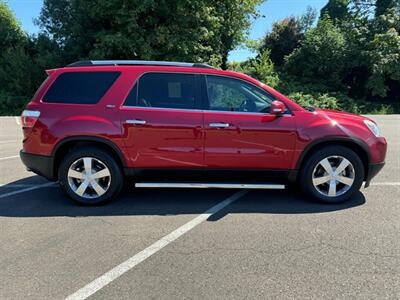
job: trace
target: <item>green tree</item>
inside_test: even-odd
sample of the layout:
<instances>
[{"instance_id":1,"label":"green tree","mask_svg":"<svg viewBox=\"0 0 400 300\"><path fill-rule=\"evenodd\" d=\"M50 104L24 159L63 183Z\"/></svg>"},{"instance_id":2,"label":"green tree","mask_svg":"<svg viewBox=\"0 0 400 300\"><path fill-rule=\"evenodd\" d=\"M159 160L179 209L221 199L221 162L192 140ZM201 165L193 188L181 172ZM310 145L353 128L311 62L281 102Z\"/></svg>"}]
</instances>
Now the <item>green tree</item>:
<instances>
[{"instance_id":1,"label":"green tree","mask_svg":"<svg viewBox=\"0 0 400 300\"><path fill-rule=\"evenodd\" d=\"M316 9L315 9L310 6L308 6L305 13L303 14L297 18L299 23L300 23L300 26L303 33L307 31L312 27L315 22L315 21L317 18L317 13Z\"/></svg>"},{"instance_id":2,"label":"green tree","mask_svg":"<svg viewBox=\"0 0 400 300\"><path fill-rule=\"evenodd\" d=\"M368 52L371 63L372 73L368 81L368 86L371 90L373 95L378 95L382 97L385 97L389 88L386 83L387 79L395 80L400 87L400 35L393 27L385 33L381 34L376 34L370 45L370 49ZM398 95L397 97L398 101L400 98Z\"/></svg>"},{"instance_id":3,"label":"green tree","mask_svg":"<svg viewBox=\"0 0 400 300\"><path fill-rule=\"evenodd\" d=\"M267 33L262 42L260 52L263 52L270 48L270 55L271 59L275 65L279 67L283 65L284 57L292 53L294 49L298 47L303 36L302 32L302 28L300 23L298 19L292 16L293 17L288 17L280 21L273 23L271 32Z\"/></svg>"},{"instance_id":4,"label":"green tree","mask_svg":"<svg viewBox=\"0 0 400 300\"><path fill-rule=\"evenodd\" d=\"M45 69L50 69L57 68L65 66L67 62L65 60L62 52L58 44L54 40L49 38L47 35L41 33L36 36L31 36L29 40L29 56L33 65L31 72L31 78L33 87L37 89L46 77Z\"/></svg>"},{"instance_id":5,"label":"green tree","mask_svg":"<svg viewBox=\"0 0 400 300\"><path fill-rule=\"evenodd\" d=\"M9 48L23 43L26 37L20 27L20 26L11 10L8 7L4 1L0 1L0 53Z\"/></svg>"},{"instance_id":6,"label":"green tree","mask_svg":"<svg viewBox=\"0 0 400 300\"><path fill-rule=\"evenodd\" d=\"M18 114L29 100L46 75L44 69L57 67L63 65L62 55L57 43L42 34L35 36L28 36L21 28L14 15L7 5L2 1L0 1L0 114Z\"/></svg>"},{"instance_id":7,"label":"green tree","mask_svg":"<svg viewBox=\"0 0 400 300\"><path fill-rule=\"evenodd\" d=\"M280 67L284 64L284 57L290 54L299 46L302 39L303 39L304 33L310 29L315 21L316 17L316 11L310 7L308 7L306 12L299 17L291 16L279 21L273 23L271 32L268 32L262 40L258 50L261 54L268 49L270 49L270 57L275 66Z\"/></svg>"},{"instance_id":8,"label":"green tree","mask_svg":"<svg viewBox=\"0 0 400 300\"><path fill-rule=\"evenodd\" d=\"M274 64L270 57L271 50L267 49L261 53L255 58L250 59L244 62L231 62L229 65L229 69L235 71L239 72L244 73L255 78L264 83L274 88L277 87L280 81L278 73L276 72Z\"/></svg>"},{"instance_id":9,"label":"green tree","mask_svg":"<svg viewBox=\"0 0 400 300\"><path fill-rule=\"evenodd\" d=\"M31 71L33 67L32 63L28 54L29 41L27 36L21 29L14 15L4 2L0 0L0 113L10 114L19 109L26 103L26 98L33 89L31 78Z\"/></svg>"},{"instance_id":10,"label":"green tree","mask_svg":"<svg viewBox=\"0 0 400 300\"><path fill-rule=\"evenodd\" d=\"M340 28L335 25L331 19L325 17L319 21L317 27L310 30L305 34L305 38L302 43L301 47L297 48L294 52L287 57L284 68L287 73L305 82L312 82L320 84L322 83L334 89L342 87L341 80L345 69L346 49L346 42L345 37Z\"/></svg>"},{"instance_id":11,"label":"green tree","mask_svg":"<svg viewBox=\"0 0 400 300\"><path fill-rule=\"evenodd\" d=\"M244 42L248 34L248 30L251 25L251 21L259 15L255 7L266 0L214 0L209 3L214 8L216 13L215 16L218 20L218 28L215 35L216 40L219 41L221 57L222 60L221 65L222 69L227 69L228 65L227 66L229 52L234 49L240 44Z\"/></svg>"},{"instance_id":12,"label":"green tree","mask_svg":"<svg viewBox=\"0 0 400 300\"><path fill-rule=\"evenodd\" d=\"M262 82L274 88L278 86L279 82L279 77L275 70L274 65L274 64L271 59L270 56L271 51L268 49L261 53L258 59L253 62L254 73L254 77L255 77Z\"/></svg>"},{"instance_id":13,"label":"green tree","mask_svg":"<svg viewBox=\"0 0 400 300\"><path fill-rule=\"evenodd\" d=\"M375 16L377 17L386 14L390 9L397 8L397 10L400 6L400 1L398 0L376 0Z\"/></svg>"},{"instance_id":14,"label":"green tree","mask_svg":"<svg viewBox=\"0 0 400 300\"><path fill-rule=\"evenodd\" d=\"M399 101L400 97L399 93L400 89L400 66L399 62L400 58L400 15L396 7L392 7L387 9L385 13L376 17L371 24L371 29L372 37L370 38L366 48L363 52L366 57L370 75L368 79L367 86L373 95L377 95L381 97L387 97L390 93L390 99Z\"/></svg>"},{"instance_id":15,"label":"green tree","mask_svg":"<svg viewBox=\"0 0 400 300\"><path fill-rule=\"evenodd\" d=\"M38 23L48 35L54 38L63 49L69 61L87 58L118 59L139 59L172 60L202 62L225 66L228 53L242 41L251 23L251 17L256 15L256 4L263 2L259 0L234 1L188 0L152 0L140 1L112 0L108 1L98 0L89 1L81 0L45 0Z\"/></svg>"},{"instance_id":16,"label":"green tree","mask_svg":"<svg viewBox=\"0 0 400 300\"><path fill-rule=\"evenodd\" d=\"M228 65L228 69L234 71L246 74L250 76L254 76L255 78L255 72L254 65L256 61L256 58L252 58L245 61L240 62L236 61L230 62Z\"/></svg>"},{"instance_id":17,"label":"green tree","mask_svg":"<svg viewBox=\"0 0 400 300\"><path fill-rule=\"evenodd\" d=\"M375 8L375 4L376 0L350 0L349 10L351 13L353 18L368 17L373 14L373 9Z\"/></svg>"},{"instance_id":18,"label":"green tree","mask_svg":"<svg viewBox=\"0 0 400 300\"><path fill-rule=\"evenodd\" d=\"M338 20L342 20L346 18L348 16L349 12L349 0L329 0L327 4L321 9L321 16L322 18L326 16L330 18L335 21Z\"/></svg>"}]
</instances>

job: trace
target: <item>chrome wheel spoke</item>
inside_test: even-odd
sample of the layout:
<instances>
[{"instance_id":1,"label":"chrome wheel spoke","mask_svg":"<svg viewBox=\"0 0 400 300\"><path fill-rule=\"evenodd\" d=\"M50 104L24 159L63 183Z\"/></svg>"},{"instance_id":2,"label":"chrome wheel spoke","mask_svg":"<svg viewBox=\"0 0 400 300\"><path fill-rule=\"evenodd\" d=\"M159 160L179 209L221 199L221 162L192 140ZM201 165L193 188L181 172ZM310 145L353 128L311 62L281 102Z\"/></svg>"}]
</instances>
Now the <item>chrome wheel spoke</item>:
<instances>
[{"instance_id":1,"label":"chrome wheel spoke","mask_svg":"<svg viewBox=\"0 0 400 300\"><path fill-rule=\"evenodd\" d=\"M84 157L86 158L83 158L84 163L84 167L87 174L91 174L92 170L92 158L88 157Z\"/></svg>"},{"instance_id":2,"label":"chrome wheel spoke","mask_svg":"<svg viewBox=\"0 0 400 300\"><path fill-rule=\"evenodd\" d=\"M331 165L328 159L329 158L327 158L323 159L320 163L320 164L329 175L332 175L333 174L333 170Z\"/></svg>"},{"instance_id":3,"label":"chrome wheel spoke","mask_svg":"<svg viewBox=\"0 0 400 300\"><path fill-rule=\"evenodd\" d=\"M336 179L338 181L348 186L351 186L353 184L354 180L353 178L346 177L342 176L338 176Z\"/></svg>"},{"instance_id":4,"label":"chrome wheel spoke","mask_svg":"<svg viewBox=\"0 0 400 300\"><path fill-rule=\"evenodd\" d=\"M328 196L336 196L336 189L337 187L336 180L330 180L329 187Z\"/></svg>"},{"instance_id":5,"label":"chrome wheel spoke","mask_svg":"<svg viewBox=\"0 0 400 300\"><path fill-rule=\"evenodd\" d=\"M108 169L106 168L102 170L97 172L97 173L92 174L92 178L95 179L103 178L106 177L110 176L110 173Z\"/></svg>"},{"instance_id":6,"label":"chrome wheel spoke","mask_svg":"<svg viewBox=\"0 0 400 300\"><path fill-rule=\"evenodd\" d=\"M69 169L68 173L68 177L70 177L78 179L83 179L81 180L85 179L85 175L81 172L71 169Z\"/></svg>"},{"instance_id":7,"label":"chrome wheel spoke","mask_svg":"<svg viewBox=\"0 0 400 300\"><path fill-rule=\"evenodd\" d=\"M84 180L76 190L75 192L80 196L83 196L89 184L89 181L85 180L85 182Z\"/></svg>"},{"instance_id":8,"label":"chrome wheel spoke","mask_svg":"<svg viewBox=\"0 0 400 300\"><path fill-rule=\"evenodd\" d=\"M321 177L313 178L313 183L315 186L320 185L329 181L331 177L329 176L323 176Z\"/></svg>"},{"instance_id":9,"label":"chrome wheel spoke","mask_svg":"<svg viewBox=\"0 0 400 300\"><path fill-rule=\"evenodd\" d=\"M345 158L343 158L341 162L337 168L336 167L336 171L335 169L336 174L340 174L341 173L350 165L350 161Z\"/></svg>"},{"instance_id":10,"label":"chrome wheel spoke","mask_svg":"<svg viewBox=\"0 0 400 300\"><path fill-rule=\"evenodd\" d=\"M91 187L94 189L98 196L104 195L103 194L107 191L101 187L95 180L92 180L90 183Z\"/></svg>"}]
</instances>

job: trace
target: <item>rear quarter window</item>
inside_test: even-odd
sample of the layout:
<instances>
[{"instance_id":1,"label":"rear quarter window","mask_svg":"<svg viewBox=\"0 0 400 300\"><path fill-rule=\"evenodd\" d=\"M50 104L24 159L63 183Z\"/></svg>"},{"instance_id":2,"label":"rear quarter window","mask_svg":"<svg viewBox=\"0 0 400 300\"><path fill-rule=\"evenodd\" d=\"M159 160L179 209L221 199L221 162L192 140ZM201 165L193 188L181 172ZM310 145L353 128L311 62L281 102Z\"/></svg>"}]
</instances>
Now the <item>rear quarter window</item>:
<instances>
[{"instance_id":1,"label":"rear quarter window","mask_svg":"<svg viewBox=\"0 0 400 300\"><path fill-rule=\"evenodd\" d=\"M119 76L121 72L69 72L59 75L53 83L41 101L48 103L57 103L80 104L96 104L104 95Z\"/></svg>"}]
</instances>

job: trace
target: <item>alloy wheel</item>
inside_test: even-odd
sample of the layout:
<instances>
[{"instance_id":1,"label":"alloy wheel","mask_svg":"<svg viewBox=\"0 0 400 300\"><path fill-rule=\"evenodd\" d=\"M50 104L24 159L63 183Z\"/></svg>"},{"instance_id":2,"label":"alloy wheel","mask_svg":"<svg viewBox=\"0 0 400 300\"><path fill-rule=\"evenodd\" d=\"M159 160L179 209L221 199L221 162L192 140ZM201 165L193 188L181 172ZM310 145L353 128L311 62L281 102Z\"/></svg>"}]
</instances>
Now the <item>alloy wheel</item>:
<instances>
[{"instance_id":1,"label":"alloy wheel","mask_svg":"<svg viewBox=\"0 0 400 300\"><path fill-rule=\"evenodd\" d=\"M315 167L312 173L312 182L315 189L321 194L327 197L336 197L342 195L348 191L352 186L354 182L355 178L355 172L354 167L351 162L347 159L341 156L329 156L320 161Z\"/></svg>"},{"instance_id":2,"label":"alloy wheel","mask_svg":"<svg viewBox=\"0 0 400 300\"><path fill-rule=\"evenodd\" d=\"M67 176L68 178L68 183L73 192L79 196L88 199L94 199L99 197L103 195L107 192L110 187L111 181L111 174L109 169L103 162L96 158L92 157L82 157L77 160L70 165Z\"/></svg>"}]
</instances>

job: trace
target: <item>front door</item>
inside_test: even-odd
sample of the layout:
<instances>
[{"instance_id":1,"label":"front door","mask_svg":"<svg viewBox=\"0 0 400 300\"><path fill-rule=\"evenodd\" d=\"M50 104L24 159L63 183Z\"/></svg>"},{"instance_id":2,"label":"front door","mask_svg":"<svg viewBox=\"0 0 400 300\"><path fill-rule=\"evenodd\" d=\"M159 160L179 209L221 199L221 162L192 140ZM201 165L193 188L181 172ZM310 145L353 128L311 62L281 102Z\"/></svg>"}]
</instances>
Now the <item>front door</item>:
<instances>
[{"instance_id":1,"label":"front door","mask_svg":"<svg viewBox=\"0 0 400 300\"><path fill-rule=\"evenodd\" d=\"M256 169L285 170L290 168L295 147L296 127L294 117L289 113L282 116L269 115L270 104L274 99L272 95L260 88L243 80L222 76L206 75L206 81L208 100L208 111L205 111L204 119L205 133L205 164L207 168L224 169Z\"/></svg>"},{"instance_id":2,"label":"front door","mask_svg":"<svg viewBox=\"0 0 400 300\"><path fill-rule=\"evenodd\" d=\"M129 167L138 168L200 168L204 166L203 155L203 112L198 107L196 75L180 73L146 73L140 77L132 89L121 110L121 119L125 144L130 156L128 163Z\"/></svg>"}]
</instances>

